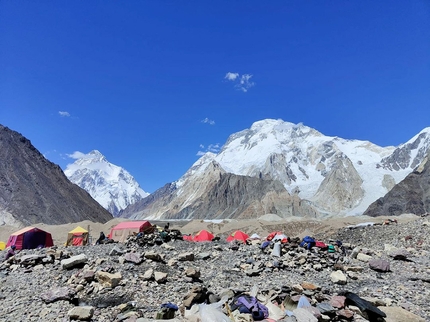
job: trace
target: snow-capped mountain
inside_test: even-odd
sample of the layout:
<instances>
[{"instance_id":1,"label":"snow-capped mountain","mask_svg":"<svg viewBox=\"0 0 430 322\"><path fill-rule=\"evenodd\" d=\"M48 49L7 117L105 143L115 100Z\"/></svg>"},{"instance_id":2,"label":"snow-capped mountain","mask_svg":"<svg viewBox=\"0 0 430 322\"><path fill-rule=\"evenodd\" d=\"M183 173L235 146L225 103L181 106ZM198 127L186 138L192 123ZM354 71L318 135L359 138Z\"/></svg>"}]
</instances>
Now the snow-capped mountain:
<instances>
[{"instance_id":1,"label":"snow-capped mountain","mask_svg":"<svg viewBox=\"0 0 430 322\"><path fill-rule=\"evenodd\" d=\"M85 190L98 202L106 209L115 216L123 209L149 195L149 193L145 192L131 175L124 169L109 162L98 150L94 150L84 155L73 163L68 165L64 172L71 182L76 184Z\"/></svg>"},{"instance_id":2,"label":"snow-capped mountain","mask_svg":"<svg viewBox=\"0 0 430 322\"><path fill-rule=\"evenodd\" d=\"M243 217L243 213L238 213L241 203L244 195L250 193L250 181L246 178L254 178L281 182L287 194L281 192L278 186L276 197L269 195L266 188L259 192L260 203L251 202L245 211L250 212L252 207L256 217L263 215L262 211L287 215L337 216L362 214L372 202L383 196L408 175L423 159L430 146L430 128L426 128L407 142L397 147L381 147L367 141L351 140L327 136L307 126L271 119L254 122L250 128L231 135L218 154L208 153L203 156L177 181L171 184L168 195L146 201L140 210L134 206L132 212L126 209L121 216L136 218L148 216L152 218L177 218L211 216L209 209L203 204L216 202L217 198L231 198L232 202L223 207L229 207L229 217ZM239 181L244 190L232 189L231 183L227 186L220 184L227 174L235 175L234 183ZM226 211L213 210L212 215L224 216ZM213 189L225 189L213 192ZM233 191L239 195L232 196ZM282 194L283 201L279 199Z\"/></svg>"}]
</instances>

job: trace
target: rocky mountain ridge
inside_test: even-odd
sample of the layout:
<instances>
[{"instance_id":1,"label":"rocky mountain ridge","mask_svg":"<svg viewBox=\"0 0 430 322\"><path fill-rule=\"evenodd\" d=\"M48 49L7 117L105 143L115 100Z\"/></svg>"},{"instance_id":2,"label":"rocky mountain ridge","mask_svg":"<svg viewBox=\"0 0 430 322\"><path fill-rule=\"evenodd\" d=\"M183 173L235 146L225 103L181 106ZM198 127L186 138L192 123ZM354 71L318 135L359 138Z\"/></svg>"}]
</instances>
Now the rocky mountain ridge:
<instances>
[{"instance_id":1,"label":"rocky mountain ridge","mask_svg":"<svg viewBox=\"0 0 430 322\"><path fill-rule=\"evenodd\" d=\"M38 223L59 224L89 220L97 222L105 222L112 219L111 215L102 207L84 190L69 181L59 166L49 161L33 146L29 140L17 132L1 125L0 127L0 225L26 226Z\"/></svg>"}]
</instances>

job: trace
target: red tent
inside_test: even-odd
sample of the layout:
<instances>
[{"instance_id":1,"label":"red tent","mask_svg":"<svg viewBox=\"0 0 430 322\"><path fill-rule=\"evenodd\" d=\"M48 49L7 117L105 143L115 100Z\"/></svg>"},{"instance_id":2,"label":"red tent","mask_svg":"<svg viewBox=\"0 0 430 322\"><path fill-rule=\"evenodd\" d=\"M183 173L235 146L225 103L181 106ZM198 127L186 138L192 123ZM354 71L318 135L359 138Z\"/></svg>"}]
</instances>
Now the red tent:
<instances>
[{"instance_id":1,"label":"red tent","mask_svg":"<svg viewBox=\"0 0 430 322\"><path fill-rule=\"evenodd\" d=\"M148 233L152 233L154 229L149 221L126 221L120 223L112 228L108 238L115 240L113 241L124 242L131 235L136 234L140 232Z\"/></svg>"},{"instance_id":2,"label":"red tent","mask_svg":"<svg viewBox=\"0 0 430 322\"><path fill-rule=\"evenodd\" d=\"M35 227L26 227L10 235L6 247L10 246L15 245L17 250L26 249L34 249L40 247L50 247L54 245L53 240L51 234Z\"/></svg>"},{"instance_id":3,"label":"red tent","mask_svg":"<svg viewBox=\"0 0 430 322\"><path fill-rule=\"evenodd\" d=\"M214 237L215 236L206 230L202 230L196 234L193 239L193 241L199 242L208 241L212 241L212 240Z\"/></svg>"},{"instance_id":4,"label":"red tent","mask_svg":"<svg viewBox=\"0 0 430 322\"><path fill-rule=\"evenodd\" d=\"M230 242L234 240L238 240L243 242L246 243L246 240L250 237L247 234L239 230L238 230L234 232L227 237L227 242Z\"/></svg>"},{"instance_id":5,"label":"red tent","mask_svg":"<svg viewBox=\"0 0 430 322\"><path fill-rule=\"evenodd\" d=\"M183 235L183 240L189 241L193 241L193 236L189 235Z\"/></svg>"}]
</instances>

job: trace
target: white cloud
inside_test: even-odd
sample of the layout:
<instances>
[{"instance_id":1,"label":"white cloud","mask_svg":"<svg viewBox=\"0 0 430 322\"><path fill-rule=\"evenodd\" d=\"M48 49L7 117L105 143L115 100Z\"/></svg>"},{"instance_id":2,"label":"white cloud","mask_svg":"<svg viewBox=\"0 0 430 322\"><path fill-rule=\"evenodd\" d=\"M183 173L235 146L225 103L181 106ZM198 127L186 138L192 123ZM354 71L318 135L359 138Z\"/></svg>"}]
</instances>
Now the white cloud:
<instances>
[{"instance_id":1,"label":"white cloud","mask_svg":"<svg viewBox=\"0 0 430 322\"><path fill-rule=\"evenodd\" d=\"M58 112L61 117L69 117L71 116L69 112L65 111L60 111Z\"/></svg>"},{"instance_id":2,"label":"white cloud","mask_svg":"<svg viewBox=\"0 0 430 322\"><path fill-rule=\"evenodd\" d=\"M207 149L209 152L218 153L220 149L220 144L218 143L214 144L210 144Z\"/></svg>"},{"instance_id":3,"label":"white cloud","mask_svg":"<svg viewBox=\"0 0 430 322\"><path fill-rule=\"evenodd\" d=\"M79 151L76 151L71 154L67 154L68 157L74 159L78 159L83 157L84 155L85 157L85 154Z\"/></svg>"},{"instance_id":4,"label":"white cloud","mask_svg":"<svg viewBox=\"0 0 430 322\"><path fill-rule=\"evenodd\" d=\"M200 144L199 148L203 150L199 150L196 154L198 156L203 156L205 153L210 152L217 154L220 151L221 145L218 143L214 144L209 144L207 148L205 149L205 147L203 144ZM201 151L204 150L206 151Z\"/></svg>"},{"instance_id":5,"label":"white cloud","mask_svg":"<svg viewBox=\"0 0 430 322\"><path fill-rule=\"evenodd\" d=\"M246 92L252 87L256 84L250 80L254 76L250 74L245 74L241 75L238 73L234 73L228 72L224 78L235 83L234 87L241 91Z\"/></svg>"},{"instance_id":6,"label":"white cloud","mask_svg":"<svg viewBox=\"0 0 430 322\"><path fill-rule=\"evenodd\" d=\"M237 77L238 78L239 77L239 73L235 73L229 72L225 75L225 79L229 80L230 81L235 81Z\"/></svg>"},{"instance_id":7,"label":"white cloud","mask_svg":"<svg viewBox=\"0 0 430 322\"><path fill-rule=\"evenodd\" d=\"M215 121L208 119L210 118L206 118L204 119L200 122L205 123L212 125L216 124L215 123Z\"/></svg>"}]
</instances>

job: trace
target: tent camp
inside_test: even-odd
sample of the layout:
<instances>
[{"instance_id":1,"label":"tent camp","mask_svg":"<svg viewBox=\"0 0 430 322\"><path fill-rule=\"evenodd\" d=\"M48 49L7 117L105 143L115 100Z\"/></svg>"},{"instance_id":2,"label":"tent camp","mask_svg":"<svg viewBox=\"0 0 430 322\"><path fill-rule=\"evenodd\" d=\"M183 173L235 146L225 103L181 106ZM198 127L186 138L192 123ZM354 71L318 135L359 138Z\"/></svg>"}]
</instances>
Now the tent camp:
<instances>
[{"instance_id":1,"label":"tent camp","mask_svg":"<svg viewBox=\"0 0 430 322\"><path fill-rule=\"evenodd\" d=\"M140 232L148 233L152 233L154 230L154 228L149 221L126 221L120 223L112 228L108 238L112 239L119 242L125 242L128 237L132 235L136 234Z\"/></svg>"},{"instance_id":2,"label":"tent camp","mask_svg":"<svg viewBox=\"0 0 430 322\"><path fill-rule=\"evenodd\" d=\"M234 232L227 237L227 242L231 242L231 241L235 240L242 241L240 242L246 243L246 242L249 237L247 234L239 230L238 230Z\"/></svg>"},{"instance_id":3,"label":"tent camp","mask_svg":"<svg viewBox=\"0 0 430 322\"><path fill-rule=\"evenodd\" d=\"M199 242L208 241L212 241L214 237L215 236L206 230L201 230L194 236L193 241Z\"/></svg>"},{"instance_id":4,"label":"tent camp","mask_svg":"<svg viewBox=\"0 0 430 322\"><path fill-rule=\"evenodd\" d=\"M10 235L6 246L8 247L14 245L15 245L17 250L26 249L34 249L40 247L49 247L53 246L53 240L51 234L38 228L34 227L26 227Z\"/></svg>"},{"instance_id":5,"label":"tent camp","mask_svg":"<svg viewBox=\"0 0 430 322\"><path fill-rule=\"evenodd\" d=\"M79 226L74 229L68 233L67 239L66 246L83 246L88 244L89 232L85 229Z\"/></svg>"},{"instance_id":6,"label":"tent camp","mask_svg":"<svg viewBox=\"0 0 430 322\"><path fill-rule=\"evenodd\" d=\"M0 251L5 249L6 247L6 243L1 241L0 242Z\"/></svg>"}]
</instances>

